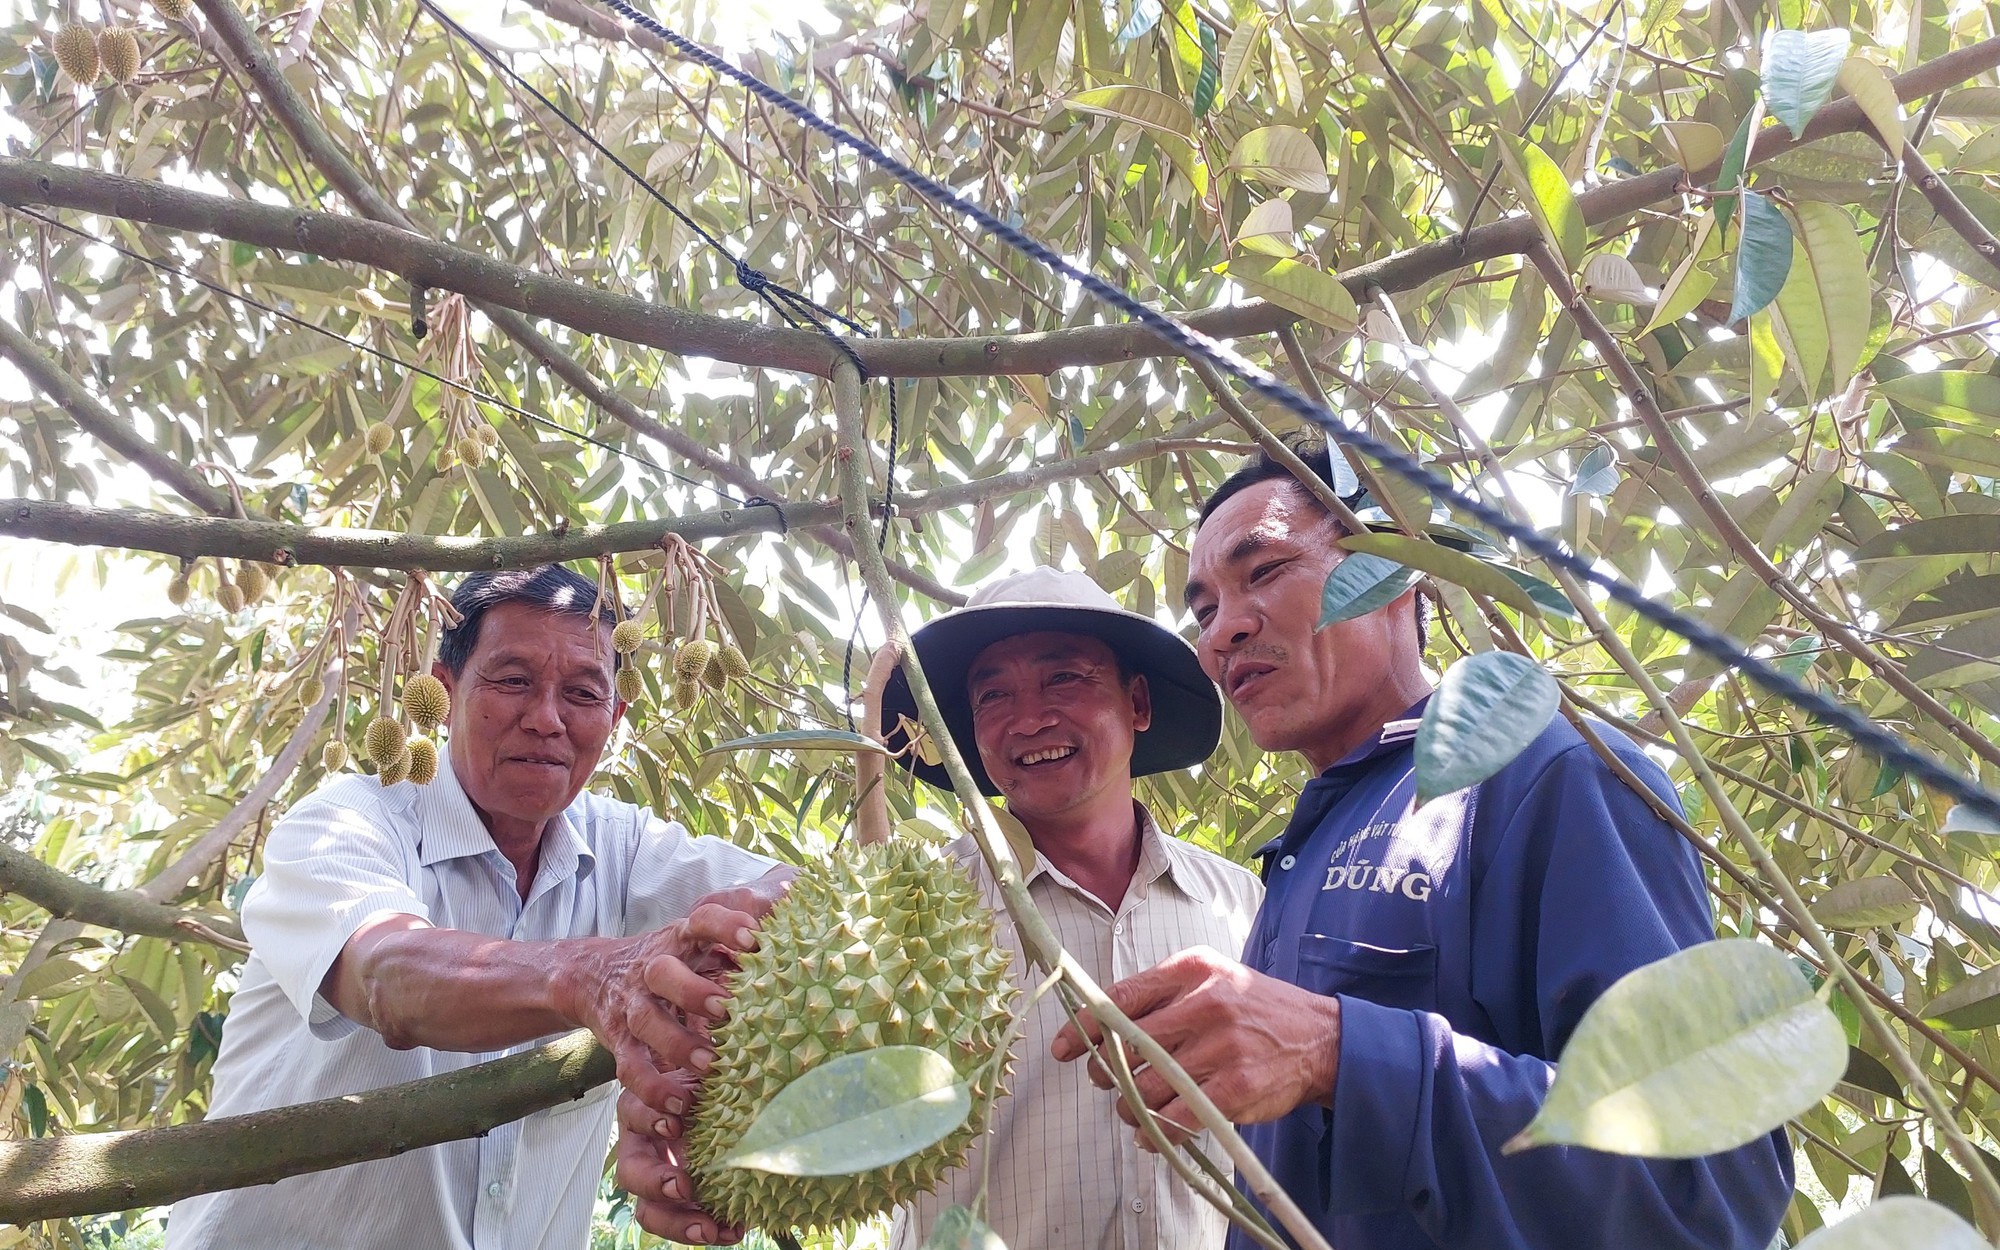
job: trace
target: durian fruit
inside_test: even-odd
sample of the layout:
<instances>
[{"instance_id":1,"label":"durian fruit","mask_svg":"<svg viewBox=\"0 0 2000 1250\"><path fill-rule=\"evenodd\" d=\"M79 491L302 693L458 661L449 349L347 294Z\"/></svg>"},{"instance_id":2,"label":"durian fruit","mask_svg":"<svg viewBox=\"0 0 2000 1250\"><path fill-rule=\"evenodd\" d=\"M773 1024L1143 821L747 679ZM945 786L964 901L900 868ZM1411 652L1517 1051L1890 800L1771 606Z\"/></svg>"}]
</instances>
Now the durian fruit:
<instances>
[{"instance_id":1,"label":"durian fruit","mask_svg":"<svg viewBox=\"0 0 2000 1250\"><path fill-rule=\"evenodd\" d=\"M129 27L116 26L106 28L97 37L98 51L104 70L112 80L120 84L129 84L136 76L140 62L140 49L135 32Z\"/></svg>"},{"instance_id":2,"label":"durian fruit","mask_svg":"<svg viewBox=\"0 0 2000 1250\"><path fill-rule=\"evenodd\" d=\"M456 456L469 467L479 467L484 461L487 454L487 444L471 434L460 437L456 445Z\"/></svg>"},{"instance_id":3,"label":"durian fruit","mask_svg":"<svg viewBox=\"0 0 2000 1250\"><path fill-rule=\"evenodd\" d=\"M175 21L187 21L192 8L192 0L154 0L154 5L164 18Z\"/></svg>"},{"instance_id":4,"label":"durian fruit","mask_svg":"<svg viewBox=\"0 0 2000 1250\"><path fill-rule=\"evenodd\" d=\"M420 732L429 733L448 718L450 706L449 695L442 681L432 674L426 673L415 676L406 682L403 689L403 706L411 721Z\"/></svg>"},{"instance_id":5,"label":"durian fruit","mask_svg":"<svg viewBox=\"0 0 2000 1250\"><path fill-rule=\"evenodd\" d=\"M733 644L726 644L720 648L719 655L720 666L726 678L730 680L741 680L749 675L750 668L747 658L739 647Z\"/></svg>"},{"instance_id":6,"label":"durian fruit","mask_svg":"<svg viewBox=\"0 0 2000 1250\"><path fill-rule=\"evenodd\" d=\"M215 601L228 615L235 615L245 608L247 600L242 588L232 582L225 579L220 582L215 592Z\"/></svg>"},{"instance_id":7,"label":"durian fruit","mask_svg":"<svg viewBox=\"0 0 2000 1250\"><path fill-rule=\"evenodd\" d=\"M177 607L184 606L190 597L190 584L187 576L184 572L175 575L170 582L166 593L170 603Z\"/></svg>"},{"instance_id":8,"label":"durian fruit","mask_svg":"<svg viewBox=\"0 0 2000 1250\"><path fill-rule=\"evenodd\" d=\"M638 621L629 619L620 622L613 628L612 643L614 650L622 654L629 654L637 651L643 642L643 629Z\"/></svg>"},{"instance_id":9,"label":"durian fruit","mask_svg":"<svg viewBox=\"0 0 2000 1250\"><path fill-rule=\"evenodd\" d=\"M336 739L328 742L323 749L321 760L323 769L327 772L337 772L345 768L349 758L349 752L345 743Z\"/></svg>"},{"instance_id":10,"label":"durian fruit","mask_svg":"<svg viewBox=\"0 0 2000 1250\"><path fill-rule=\"evenodd\" d=\"M69 23L59 28L52 40L52 50L60 67L77 84L93 84L99 76L101 63L97 39L90 28L80 23Z\"/></svg>"},{"instance_id":11,"label":"durian fruit","mask_svg":"<svg viewBox=\"0 0 2000 1250\"><path fill-rule=\"evenodd\" d=\"M696 681L701 677L716 649L714 643L704 638L694 638L683 644L676 654L673 666L675 676L686 681Z\"/></svg>"},{"instance_id":12,"label":"durian fruit","mask_svg":"<svg viewBox=\"0 0 2000 1250\"><path fill-rule=\"evenodd\" d=\"M364 437L367 454L374 456L379 456L386 452L394 441L395 433L393 427L386 422L376 422L367 427Z\"/></svg>"},{"instance_id":13,"label":"durian fruit","mask_svg":"<svg viewBox=\"0 0 2000 1250\"><path fill-rule=\"evenodd\" d=\"M619 669L615 679L615 687L618 698L627 703L636 702L644 693L643 681L640 673L635 666L629 664Z\"/></svg>"},{"instance_id":14,"label":"durian fruit","mask_svg":"<svg viewBox=\"0 0 2000 1250\"><path fill-rule=\"evenodd\" d=\"M703 691L698 679L681 678L677 676L672 683L672 699L674 707L678 710L684 712L692 710L698 702Z\"/></svg>"},{"instance_id":15,"label":"durian fruit","mask_svg":"<svg viewBox=\"0 0 2000 1250\"><path fill-rule=\"evenodd\" d=\"M261 565L250 561L240 562L236 583L243 595L246 602L260 602L268 587L270 578Z\"/></svg>"},{"instance_id":16,"label":"durian fruit","mask_svg":"<svg viewBox=\"0 0 2000 1250\"><path fill-rule=\"evenodd\" d=\"M298 696L301 704L308 707L318 703L325 693L325 683L318 675L309 675L301 682Z\"/></svg>"},{"instance_id":17,"label":"durian fruit","mask_svg":"<svg viewBox=\"0 0 2000 1250\"><path fill-rule=\"evenodd\" d=\"M473 435L481 443L489 449L497 447L500 441L500 433L493 425L481 423L473 428Z\"/></svg>"},{"instance_id":18,"label":"durian fruit","mask_svg":"<svg viewBox=\"0 0 2000 1250\"><path fill-rule=\"evenodd\" d=\"M385 768L397 758L407 748L407 736L401 724L387 716L378 716L368 726L365 733L364 744L368 758L380 768Z\"/></svg>"},{"instance_id":19,"label":"durian fruit","mask_svg":"<svg viewBox=\"0 0 2000 1250\"><path fill-rule=\"evenodd\" d=\"M768 1229L827 1228L875 1214L931 1190L985 1128L998 1048L1008 1041L1016 991L1008 975L1008 954L996 944L993 918L964 869L905 839L857 848L802 872L763 923L757 950L740 957L728 1019L714 1029L715 1062L708 1073L688 1128L688 1159L703 1206L727 1222ZM943 1055L971 1088L972 1115L942 1141L888 1167L841 1177L792 1177L714 1164L731 1150L762 1108L788 1083L831 1057L896 1044L923 1046Z\"/></svg>"},{"instance_id":20,"label":"durian fruit","mask_svg":"<svg viewBox=\"0 0 2000 1250\"><path fill-rule=\"evenodd\" d=\"M719 648L712 648L700 676L701 683L711 691L720 692L727 688L728 676L722 664Z\"/></svg>"},{"instance_id":21,"label":"durian fruit","mask_svg":"<svg viewBox=\"0 0 2000 1250\"><path fill-rule=\"evenodd\" d=\"M436 746L430 739L423 737L414 737L409 740L407 748L411 759L407 772L408 780L420 785L426 785L436 778L439 766L439 758Z\"/></svg>"},{"instance_id":22,"label":"durian fruit","mask_svg":"<svg viewBox=\"0 0 2000 1250\"><path fill-rule=\"evenodd\" d=\"M377 779L384 786L397 784L411 777L415 753L407 742L402 749L389 763L378 766Z\"/></svg>"}]
</instances>

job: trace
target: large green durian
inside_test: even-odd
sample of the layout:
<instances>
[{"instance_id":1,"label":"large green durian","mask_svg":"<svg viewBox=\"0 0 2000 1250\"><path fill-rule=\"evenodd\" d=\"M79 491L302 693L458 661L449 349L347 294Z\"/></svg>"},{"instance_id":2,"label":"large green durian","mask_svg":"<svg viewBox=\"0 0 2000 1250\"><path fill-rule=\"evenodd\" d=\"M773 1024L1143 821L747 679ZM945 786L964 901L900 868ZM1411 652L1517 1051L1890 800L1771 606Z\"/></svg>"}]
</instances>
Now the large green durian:
<instances>
[{"instance_id":1,"label":"large green durian","mask_svg":"<svg viewBox=\"0 0 2000 1250\"><path fill-rule=\"evenodd\" d=\"M762 1228L826 1228L873 1215L933 1189L945 1171L963 1163L966 1148L985 1128L996 1051L1009 1037L1015 988L1007 974L1009 955L996 944L993 917L965 870L916 844L894 841L838 852L833 860L804 870L762 925L759 948L741 959L728 1019L714 1031L716 1060L707 1076L688 1130L688 1158L701 1204L724 1221ZM971 1086L972 1112L964 1124L939 1142L885 1168L833 1177L793 1177L734 1167L715 1168L779 1089L830 1057L890 1045L920 1045L940 1053Z\"/></svg>"}]
</instances>

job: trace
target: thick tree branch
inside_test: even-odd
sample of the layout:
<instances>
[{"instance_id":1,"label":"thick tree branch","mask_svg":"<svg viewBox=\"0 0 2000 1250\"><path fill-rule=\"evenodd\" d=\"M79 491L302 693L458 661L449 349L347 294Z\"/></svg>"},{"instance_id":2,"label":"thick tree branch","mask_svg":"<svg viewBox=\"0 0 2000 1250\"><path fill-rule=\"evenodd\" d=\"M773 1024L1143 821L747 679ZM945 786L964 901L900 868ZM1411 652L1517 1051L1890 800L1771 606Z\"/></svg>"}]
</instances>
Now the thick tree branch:
<instances>
[{"instance_id":1,"label":"thick tree branch","mask_svg":"<svg viewBox=\"0 0 2000 1250\"><path fill-rule=\"evenodd\" d=\"M109 890L80 881L28 854L0 841L0 894L13 893L49 911L55 917L128 933L178 940L195 939L243 951L241 928L229 917L182 910L147 898L137 890Z\"/></svg>"},{"instance_id":2,"label":"thick tree branch","mask_svg":"<svg viewBox=\"0 0 2000 1250\"><path fill-rule=\"evenodd\" d=\"M2000 240L1965 204L1921 156L1915 144L1906 142L1900 157L1908 176L1939 217L1987 262L1985 273L1974 275L1990 287L2000 290Z\"/></svg>"},{"instance_id":3,"label":"thick tree branch","mask_svg":"<svg viewBox=\"0 0 2000 1250\"><path fill-rule=\"evenodd\" d=\"M12 362L36 388L45 393L85 431L210 516L233 517L237 512L231 495L203 480L198 474L162 450L158 444L140 435L130 424L108 411L56 362L20 330L5 320L0 318L0 357Z\"/></svg>"},{"instance_id":4,"label":"thick tree branch","mask_svg":"<svg viewBox=\"0 0 2000 1250\"><path fill-rule=\"evenodd\" d=\"M532 1113L576 1099L614 1077L613 1062L587 1031L580 1030L536 1049L434 1077L295 1106L171 1127L0 1143L0 1223L20 1223L163 1205L197 1194L251 1186L475 1136Z\"/></svg>"}]
</instances>

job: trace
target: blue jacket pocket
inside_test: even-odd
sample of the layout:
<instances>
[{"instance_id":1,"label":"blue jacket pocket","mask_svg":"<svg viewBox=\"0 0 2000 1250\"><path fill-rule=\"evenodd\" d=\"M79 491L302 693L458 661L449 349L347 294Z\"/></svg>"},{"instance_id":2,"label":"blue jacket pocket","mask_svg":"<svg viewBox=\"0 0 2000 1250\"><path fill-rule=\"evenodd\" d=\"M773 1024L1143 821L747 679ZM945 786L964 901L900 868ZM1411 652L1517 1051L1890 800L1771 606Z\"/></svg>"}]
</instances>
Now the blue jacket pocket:
<instances>
[{"instance_id":1,"label":"blue jacket pocket","mask_svg":"<svg viewBox=\"0 0 2000 1250\"><path fill-rule=\"evenodd\" d=\"M1426 1011L1436 1011L1436 949L1430 945L1401 949L1376 946L1352 940L1318 935L1302 935L1298 940L1298 966L1300 987L1328 996L1347 994L1389 1007Z\"/></svg>"}]
</instances>

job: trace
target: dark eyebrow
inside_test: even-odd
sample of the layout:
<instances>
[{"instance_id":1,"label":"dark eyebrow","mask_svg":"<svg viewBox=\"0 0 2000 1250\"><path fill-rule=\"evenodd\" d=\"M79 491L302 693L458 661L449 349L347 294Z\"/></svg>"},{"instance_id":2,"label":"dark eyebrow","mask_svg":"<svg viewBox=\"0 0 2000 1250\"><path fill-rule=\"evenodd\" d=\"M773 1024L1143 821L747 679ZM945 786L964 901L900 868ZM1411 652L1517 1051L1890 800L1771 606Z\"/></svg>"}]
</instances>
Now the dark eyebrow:
<instances>
[{"instance_id":1,"label":"dark eyebrow","mask_svg":"<svg viewBox=\"0 0 2000 1250\"><path fill-rule=\"evenodd\" d=\"M1033 656L1035 662L1045 663L1071 661L1088 664L1101 668L1102 662L1088 658L1080 647L1058 645ZM973 670L967 675L966 684L969 690L980 682L997 676L1001 669L998 665L987 664Z\"/></svg>"},{"instance_id":2,"label":"dark eyebrow","mask_svg":"<svg viewBox=\"0 0 2000 1250\"><path fill-rule=\"evenodd\" d=\"M1283 545L1287 540L1282 537L1258 531L1253 531L1237 541L1224 557L1223 565L1233 566L1258 553L1273 547ZM1207 584L1197 579L1191 579L1184 587L1183 606L1191 606L1197 596L1210 590Z\"/></svg>"}]
</instances>

